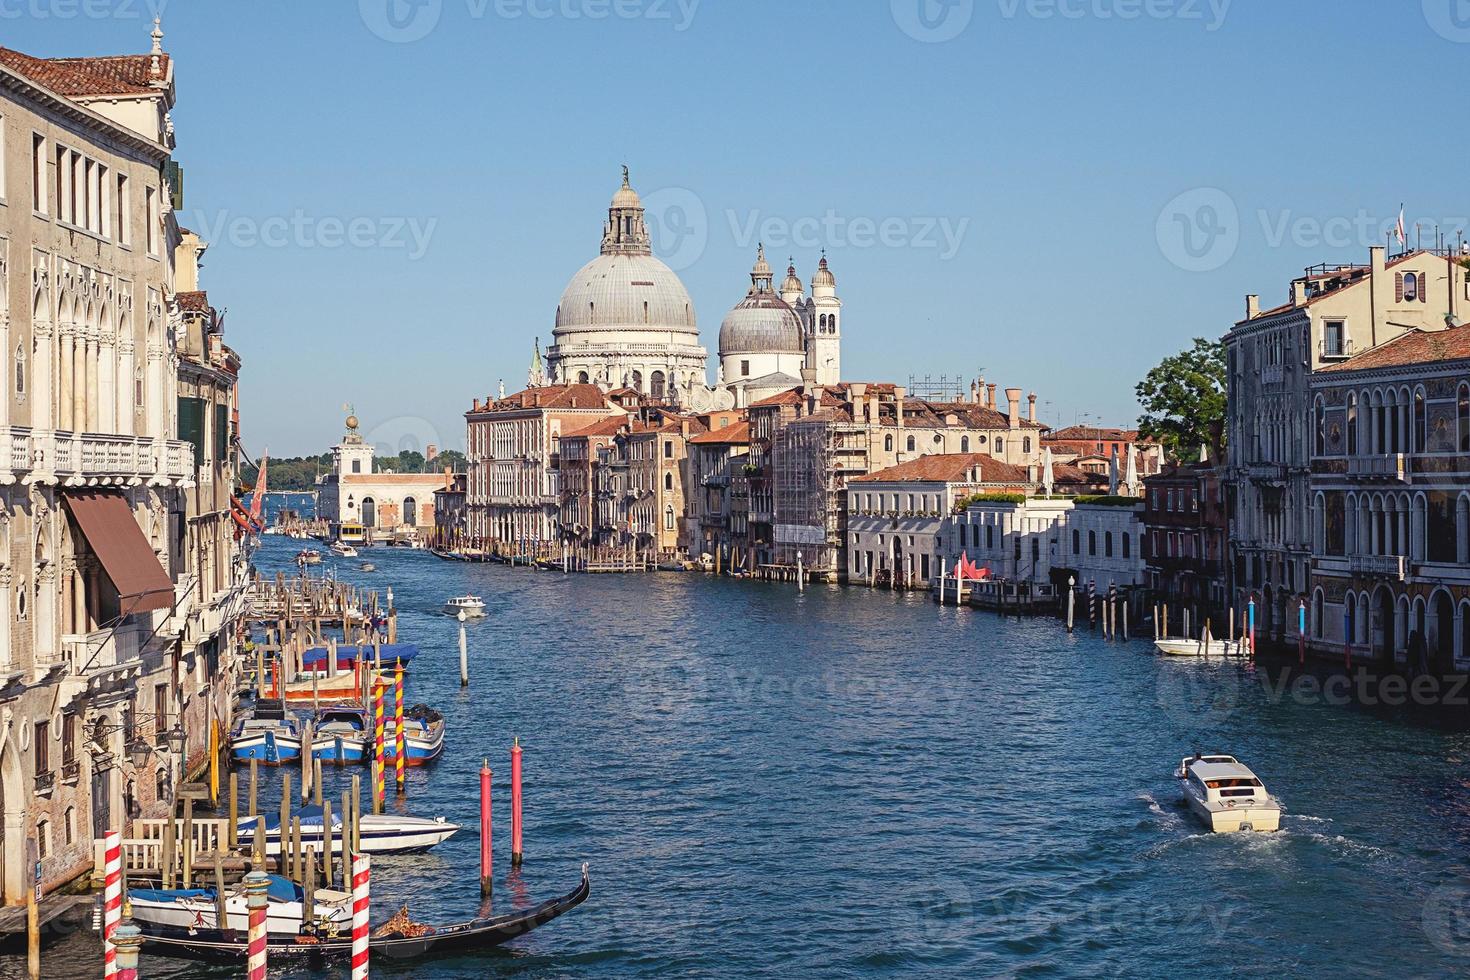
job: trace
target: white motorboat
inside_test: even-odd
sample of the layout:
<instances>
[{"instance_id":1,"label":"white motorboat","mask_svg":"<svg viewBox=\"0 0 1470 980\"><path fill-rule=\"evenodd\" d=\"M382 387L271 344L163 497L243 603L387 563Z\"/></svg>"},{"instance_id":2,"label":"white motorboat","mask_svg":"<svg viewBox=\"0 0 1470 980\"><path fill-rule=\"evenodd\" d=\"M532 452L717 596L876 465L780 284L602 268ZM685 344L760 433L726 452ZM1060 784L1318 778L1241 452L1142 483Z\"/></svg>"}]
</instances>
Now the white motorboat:
<instances>
[{"instance_id":1,"label":"white motorboat","mask_svg":"<svg viewBox=\"0 0 1470 980\"><path fill-rule=\"evenodd\" d=\"M362 852L367 854L414 853L426 851L447 839L460 829L459 825L449 822L444 817L428 818L381 814L362 814L359 835ZM321 807L305 806L294 810L292 819L301 818L301 841L303 849L320 852L323 846L323 811ZM271 814L264 817L266 855L277 855L280 851L280 814ZM247 840L252 848L259 817L244 817L239 820L239 834L242 842ZM340 814L333 813L333 853L341 852L342 847Z\"/></svg>"},{"instance_id":2,"label":"white motorboat","mask_svg":"<svg viewBox=\"0 0 1470 980\"><path fill-rule=\"evenodd\" d=\"M350 545L340 540L332 542L329 546L329 550L338 557L349 558L357 557L358 553L356 549Z\"/></svg>"},{"instance_id":3,"label":"white motorboat","mask_svg":"<svg viewBox=\"0 0 1470 980\"><path fill-rule=\"evenodd\" d=\"M1240 641L1230 641L1207 636L1195 639L1184 637L1159 639L1154 642L1158 653L1168 656L1213 657L1243 656L1246 648Z\"/></svg>"},{"instance_id":4,"label":"white motorboat","mask_svg":"<svg viewBox=\"0 0 1470 980\"><path fill-rule=\"evenodd\" d=\"M133 888L128 893L133 917L143 923L191 930L219 928L217 894L215 888L175 889ZM267 932L295 937L303 926L303 906L304 888L281 876L271 874L267 897ZM318 928L326 932L344 932L351 928L351 895L345 892L323 888L314 891L313 916ZM243 932L249 928L249 913L243 887L237 885L233 890L227 890L225 905L226 928Z\"/></svg>"},{"instance_id":5,"label":"white motorboat","mask_svg":"<svg viewBox=\"0 0 1470 980\"><path fill-rule=\"evenodd\" d=\"M1247 767L1230 755L1198 755L1183 759L1176 773L1190 808L1212 832L1254 831L1271 832L1279 829L1282 807L1278 799L1268 794L1261 780Z\"/></svg>"},{"instance_id":6,"label":"white motorboat","mask_svg":"<svg viewBox=\"0 0 1470 980\"><path fill-rule=\"evenodd\" d=\"M457 616L461 611L468 617L482 617L486 615L486 605L480 597L472 595L449 598L445 603L445 610L448 614Z\"/></svg>"}]
</instances>

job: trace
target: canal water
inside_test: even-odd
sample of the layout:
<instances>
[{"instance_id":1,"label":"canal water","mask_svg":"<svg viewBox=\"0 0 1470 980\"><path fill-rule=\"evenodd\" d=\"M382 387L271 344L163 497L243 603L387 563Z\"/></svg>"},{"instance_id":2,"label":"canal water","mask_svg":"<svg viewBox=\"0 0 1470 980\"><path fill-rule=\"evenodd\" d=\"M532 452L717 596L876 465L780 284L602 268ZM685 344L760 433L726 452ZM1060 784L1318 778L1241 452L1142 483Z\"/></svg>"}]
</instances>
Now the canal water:
<instances>
[{"instance_id":1,"label":"canal water","mask_svg":"<svg viewBox=\"0 0 1470 980\"><path fill-rule=\"evenodd\" d=\"M434 768L410 772L404 811L463 822L469 828L426 855L373 861L374 919L404 904L421 921L463 920L477 912L476 774L483 758L495 769L495 911L503 911L571 890L584 860L592 866L592 896L584 906L504 949L471 959L373 963L376 976L415 978L947 974L970 976L1438 976L1470 968L1470 789L1465 762L1470 739L1400 712L1344 707L1300 689L1285 693L1243 666L1160 661L1145 642L1109 643L1084 629L1071 636L1053 619L1017 620L864 588L749 584L695 574L580 576L441 561L426 552L373 549L375 573L327 556L322 570L370 587L394 587L401 636L424 650L410 675L408 701L436 705L449 721L446 755ZM1172 768L1195 749L1231 751L1253 765L1288 808L1281 833L1209 836L1181 806ZM490 616L470 625L471 685L458 686L456 623L440 612L444 598L470 591L484 595ZM509 869L509 746L518 735L525 750L525 867ZM92 934L76 934L47 950L46 976L96 976L99 959ZM144 957L144 980L237 974ZM266 537L257 564L267 575L285 569L299 542ZM6 957L0 971L15 976L24 962Z\"/></svg>"}]
</instances>

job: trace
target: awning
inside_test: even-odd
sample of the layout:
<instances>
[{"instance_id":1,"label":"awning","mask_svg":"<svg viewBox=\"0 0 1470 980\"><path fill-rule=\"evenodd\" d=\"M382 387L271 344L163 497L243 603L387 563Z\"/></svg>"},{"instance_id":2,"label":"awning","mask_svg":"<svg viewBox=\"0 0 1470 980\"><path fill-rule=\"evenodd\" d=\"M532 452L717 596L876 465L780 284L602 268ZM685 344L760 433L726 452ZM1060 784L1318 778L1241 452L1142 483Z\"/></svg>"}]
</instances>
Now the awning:
<instances>
[{"instance_id":1,"label":"awning","mask_svg":"<svg viewBox=\"0 0 1470 980\"><path fill-rule=\"evenodd\" d=\"M119 595L120 615L172 608L174 600L174 586L135 519L127 499L117 491L65 491L63 496L92 550L96 553Z\"/></svg>"}]
</instances>

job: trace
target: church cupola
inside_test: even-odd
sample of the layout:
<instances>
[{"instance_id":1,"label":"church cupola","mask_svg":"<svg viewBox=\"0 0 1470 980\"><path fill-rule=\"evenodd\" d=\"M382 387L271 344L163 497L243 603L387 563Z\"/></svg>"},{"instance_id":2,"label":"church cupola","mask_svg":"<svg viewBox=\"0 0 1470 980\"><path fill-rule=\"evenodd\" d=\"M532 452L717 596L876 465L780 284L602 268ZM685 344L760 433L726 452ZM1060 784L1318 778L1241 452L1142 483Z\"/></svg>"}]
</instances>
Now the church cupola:
<instances>
[{"instance_id":1,"label":"church cupola","mask_svg":"<svg viewBox=\"0 0 1470 980\"><path fill-rule=\"evenodd\" d=\"M773 293L773 272L764 255L763 244L758 244L758 253L756 262L751 272L752 284L751 295Z\"/></svg>"},{"instance_id":2,"label":"church cupola","mask_svg":"<svg viewBox=\"0 0 1470 980\"><path fill-rule=\"evenodd\" d=\"M804 287L797 275L793 259L791 259L781 291L781 296L784 301L793 306L802 299L804 292Z\"/></svg>"},{"instance_id":3,"label":"church cupola","mask_svg":"<svg viewBox=\"0 0 1470 980\"><path fill-rule=\"evenodd\" d=\"M830 269L825 253L821 259L817 271L814 275L812 282L813 296L835 296L835 278Z\"/></svg>"},{"instance_id":4,"label":"church cupola","mask_svg":"<svg viewBox=\"0 0 1470 980\"><path fill-rule=\"evenodd\" d=\"M644 219L644 210L639 195L630 187L629 167L623 166L623 183L612 199L601 250L603 255L652 255L651 243Z\"/></svg>"}]
</instances>

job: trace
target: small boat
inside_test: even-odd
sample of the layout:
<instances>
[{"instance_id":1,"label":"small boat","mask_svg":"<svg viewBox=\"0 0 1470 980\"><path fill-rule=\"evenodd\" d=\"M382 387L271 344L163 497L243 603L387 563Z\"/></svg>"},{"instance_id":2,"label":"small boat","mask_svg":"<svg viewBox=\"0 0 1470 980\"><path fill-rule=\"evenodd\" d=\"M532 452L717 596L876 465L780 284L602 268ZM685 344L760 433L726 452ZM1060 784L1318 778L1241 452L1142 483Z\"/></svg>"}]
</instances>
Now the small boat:
<instances>
[{"instance_id":1,"label":"small boat","mask_svg":"<svg viewBox=\"0 0 1470 980\"><path fill-rule=\"evenodd\" d=\"M371 930L370 954L381 962L468 955L494 948L540 927L582 904L590 894L589 868L583 864L581 881L573 891L528 908L498 915L438 926L412 923L405 908ZM247 958L247 935L240 931L203 930L139 924L143 926L145 950L156 955L229 963L243 963ZM329 959L347 958L351 953L350 929L335 933L287 936L267 932L267 956L276 963L284 956L311 966Z\"/></svg>"},{"instance_id":2,"label":"small boat","mask_svg":"<svg viewBox=\"0 0 1470 980\"><path fill-rule=\"evenodd\" d=\"M423 705L416 705L404 713L405 738L405 765L411 767L423 765L437 758L443 751L445 724L441 713ZM392 717L385 719L386 725L384 750L385 768L389 761L396 760L396 734Z\"/></svg>"},{"instance_id":3,"label":"small boat","mask_svg":"<svg viewBox=\"0 0 1470 980\"><path fill-rule=\"evenodd\" d=\"M655 567L657 571L670 572L684 572L690 570L689 565L682 561L674 560L658 562Z\"/></svg>"},{"instance_id":4,"label":"small boat","mask_svg":"<svg viewBox=\"0 0 1470 980\"><path fill-rule=\"evenodd\" d=\"M322 559L320 552L314 549L304 549L296 555L294 559L298 566L317 565L321 563Z\"/></svg>"},{"instance_id":5,"label":"small boat","mask_svg":"<svg viewBox=\"0 0 1470 980\"><path fill-rule=\"evenodd\" d=\"M394 644L380 643L375 654L384 674L388 674L400 660L406 668L415 660L420 651L415 644L401 643ZM375 652L371 645L349 646L339 644L337 648L338 672L353 670L360 656L367 663L373 663ZM302 653L302 666L308 679L314 675L320 679L327 676L328 647L310 647Z\"/></svg>"},{"instance_id":6,"label":"small boat","mask_svg":"<svg viewBox=\"0 0 1470 980\"><path fill-rule=\"evenodd\" d=\"M313 737L311 751L314 758L339 766L365 763L370 757L371 726L366 709L347 706L334 706L321 709L316 715L312 730Z\"/></svg>"},{"instance_id":7,"label":"small boat","mask_svg":"<svg viewBox=\"0 0 1470 980\"><path fill-rule=\"evenodd\" d=\"M1185 637L1159 639L1154 642L1158 653L1168 656L1190 656L1211 657L1242 656L1245 652L1244 645L1239 641L1216 639L1206 633L1196 640Z\"/></svg>"},{"instance_id":8,"label":"small boat","mask_svg":"<svg viewBox=\"0 0 1470 980\"><path fill-rule=\"evenodd\" d=\"M212 888L168 889L134 888L127 891L133 919L146 929L150 927L174 928L191 931L219 929L217 891ZM273 935L295 937L303 926L303 886L278 875L271 875L267 895L267 932ZM351 919L351 894L342 891L323 888L313 892L313 921L317 929L323 931L349 931ZM249 925L249 912L243 886L225 892L225 929L245 932Z\"/></svg>"},{"instance_id":9,"label":"small boat","mask_svg":"<svg viewBox=\"0 0 1470 980\"><path fill-rule=\"evenodd\" d=\"M392 854L424 852L446 840L460 829L459 825L449 822L443 817L429 818L384 814L361 814L359 837L363 854ZM302 806L293 811L292 818L300 817L302 848L320 853L323 848L323 808L315 806ZM280 817L278 813L264 816L266 852L268 856L280 853ZM239 838L253 848L256 828L262 817L241 817L238 822ZM334 812L332 826L333 834L332 847L334 854L341 851L341 815Z\"/></svg>"},{"instance_id":10,"label":"small boat","mask_svg":"<svg viewBox=\"0 0 1470 980\"><path fill-rule=\"evenodd\" d=\"M371 562L362 562L359 567L360 571L365 572L372 572L376 571L376 566Z\"/></svg>"},{"instance_id":11,"label":"small boat","mask_svg":"<svg viewBox=\"0 0 1470 980\"><path fill-rule=\"evenodd\" d=\"M359 681L358 671L352 670L340 672L334 677L327 676L326 670L304 672L293 680L282 684L279 663L272 663L271 679L267 696L274 699L283 699L288 703L314 702L318 704L333 704L359 701L363 690L368 689L373 681L372 677L366 676ZM363 674L370 675L374 674L370 667L366 667ZM385 668L383 680L392 683Z\"/></svg>"},{"instance_id":12,"label":"small boat","mask_svg":"<svg viewBox=\"0 0 1470 980\"><path fill-rule=\"evenodd\" d=\"M302 747L300 732L295 721L286 714L283 704L278 700L263 700L258 702L251 715L241 720L232 734L230 748L231 758L239 763L255 759L267 765L278 765L299 759Z\"/></svg>"},{"instance_id":13,"label":"small boat","mask_svg":"<svg viewBox=\"0 0 1470 980\"><path fill-rule=\"evenodd\" d=\"M1279 800L1269 795L1258 777L1232 755L1197 755L1182 760L1175 774L1182 784L1184 795L1191 809L1212 832L1258 831L1269 832L1278 830L1282 808Z\"/></svg>"},{"instance_id":14,"label":"small boat","mask_svg":"<svg viewBox=\"0 0 1470 980\"><path fill-rule=\"evenodd\" d=\"M469 618L486 616L486 605L479 596L465 595L448 599L444 604L445 612L451 615L458 615L461 611Z\"/></svg>"},{"instance_id":15,"label":"small boat","mask_svg":"<svg viewBox=\"0 0 1470 980\"><path fill-rule=\"evenodd\" d=\"M329 550L335 555L339 557L350 558L359 556L357 550L353 547L338 539L329 545Z\"/></svg>"}]
</instances>

